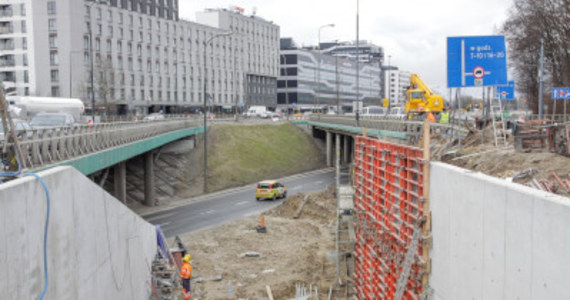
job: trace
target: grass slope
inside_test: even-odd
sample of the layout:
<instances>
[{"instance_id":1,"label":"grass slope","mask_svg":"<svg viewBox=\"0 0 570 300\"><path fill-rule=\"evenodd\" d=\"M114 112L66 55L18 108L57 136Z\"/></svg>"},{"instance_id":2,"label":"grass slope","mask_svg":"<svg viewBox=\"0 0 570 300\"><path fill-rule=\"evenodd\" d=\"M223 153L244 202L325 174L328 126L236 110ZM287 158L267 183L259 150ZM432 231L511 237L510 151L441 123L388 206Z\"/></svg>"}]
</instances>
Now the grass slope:
<instances>
[{"instance_id":1,"label":"grass slope","mask_svg":"<svg viewBox=\"0 0 570 300\"><path fill-rule=\"evenodd\" d=\"M208 151L209 184L211 192L217 190L233 186L238 186L266 179L270 179L324 167L324 159L312 138L293 125L287 123L278 125L260 125L238 126L232 125L218 126L209 138L213 141Z\"/></svg>"}]
</instances>

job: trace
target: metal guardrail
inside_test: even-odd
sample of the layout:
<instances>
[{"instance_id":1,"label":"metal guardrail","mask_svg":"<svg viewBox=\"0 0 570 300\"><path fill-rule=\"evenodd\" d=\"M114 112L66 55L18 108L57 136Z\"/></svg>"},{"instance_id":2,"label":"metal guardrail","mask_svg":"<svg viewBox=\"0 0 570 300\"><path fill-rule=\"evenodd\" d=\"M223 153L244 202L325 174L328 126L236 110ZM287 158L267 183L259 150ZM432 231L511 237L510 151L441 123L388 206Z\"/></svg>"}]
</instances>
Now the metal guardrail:
<instances>
[{"instance_id":1,"label":"metal guardrail","mask_svg":"<svg viewBox=\"0 0 570 300\"><path fill-rule=\"evenodd\" d=\"M103 151L119 146L178 130L202 126L201 120L193 118L180 118L152 121L140 121L105 123L90 125L80 125L68 128L34 129L31 134L24 134L20 140L20 146L25 166L29 169L35 169L75 158L80 156ZM5 147L14 147L11 143Z\"/></svg>"},{"instance_id":2,"label":"metal guardrail","mask_svg":"<svg viewBox=\"0 0 570 300\"><path fill-rule=\"evenodd\" d=\"M371 129L376 129L385 131L400 132L417 139L423 133L423 121L408 120L401 118L393 118L382 116L361 116L359 119L359 126L358 126L354 116L315 115L311 115L308 121L343 125L357 127L363 127ZM470 124L470 121L463 121L453 120L453 122L448 124L432 123L429 125L436 131L453 133L454 137L460 134L463 139L469 132L465 127L466 124Z\"/></svg>"}]
</instances>

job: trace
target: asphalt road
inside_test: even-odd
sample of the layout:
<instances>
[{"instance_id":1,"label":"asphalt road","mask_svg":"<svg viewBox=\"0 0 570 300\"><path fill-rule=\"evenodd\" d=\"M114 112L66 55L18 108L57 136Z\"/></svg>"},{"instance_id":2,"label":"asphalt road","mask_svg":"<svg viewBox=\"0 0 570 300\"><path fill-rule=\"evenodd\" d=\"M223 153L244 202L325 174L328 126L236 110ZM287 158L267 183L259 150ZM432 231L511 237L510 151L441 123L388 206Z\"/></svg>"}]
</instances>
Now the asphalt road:
<instances>
[{"instance_id":1,"label":"asphalt road","mask_svg":"<svg viewBox=\"0 0 570 300\"><path fill-rule=\"evenodd\" d=\"M269 200L261 201L255 201L255 185L251 185L245 187L227 190L222 193L218 193L214 196L201 201L155 213L144 216L144 219L153 224L160 225L166 237L170 237L204 228L221 224L226 222L245 217L258 214L280 204L284 200L280 199L273 201ZM303 193L320 191L324 189L330 184L335 182L335 172L333 168L291 176L280 180L286 187L288 192L288 197L297 193ZM344 175L341 182L346 182L348 176Z\"/></svg>"}]
</instances>

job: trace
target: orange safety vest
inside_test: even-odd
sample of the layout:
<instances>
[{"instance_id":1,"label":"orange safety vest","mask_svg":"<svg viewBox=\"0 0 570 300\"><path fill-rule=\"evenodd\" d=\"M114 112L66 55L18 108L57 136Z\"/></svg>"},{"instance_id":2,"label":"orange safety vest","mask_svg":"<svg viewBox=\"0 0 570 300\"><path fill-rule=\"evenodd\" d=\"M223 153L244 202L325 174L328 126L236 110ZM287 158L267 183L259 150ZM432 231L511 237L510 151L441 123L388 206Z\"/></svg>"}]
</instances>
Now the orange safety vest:
<instances>
[{"instance_id":1,"label":"orange safety vest","mask_svg":"<svg viewBox=\"0 0 570 300\"><path fill-rule=\"evenodd\" d=\"M192 267L188 262L184 262L181 269L181 278L184 279L190 279L192 274Z\"/></svg>"},{"instance_id":2,"label":"orange safety vest","mask_svg":"<svg viewBox=\"0 0 570 300\"><path fill-rule=\"evenodd\" d=\"M428 120L435 123L436 122L435 118L431 112L428 112L427 117Z\"/></svg>"}]
</instances>

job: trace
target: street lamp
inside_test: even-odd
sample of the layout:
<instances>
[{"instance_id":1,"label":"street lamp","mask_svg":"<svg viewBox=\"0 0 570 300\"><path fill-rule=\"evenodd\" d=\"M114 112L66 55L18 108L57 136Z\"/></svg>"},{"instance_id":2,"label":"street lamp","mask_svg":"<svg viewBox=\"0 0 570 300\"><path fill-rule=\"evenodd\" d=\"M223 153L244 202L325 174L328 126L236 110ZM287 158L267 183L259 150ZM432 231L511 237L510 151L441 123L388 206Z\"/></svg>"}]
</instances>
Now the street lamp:
<instances>
[{"instance_id":1,"label":"street lamp","mask_svg":"<svg viewBox=\"0 0 570 300\"><path fill-rule=\"evenodd\" d=\"M359 0L357 0L357 4L356 23L356 111L355 115L356 121L357 126L359 126L359 109L360 111L359 104L359 54L360 50L359 37Z\"/></svg>"},{"instance_id":2,"label":"street lamp","mask_svg":"<svg viewBox=\"0 0 570 300\"><path fill-rule=\"evenodd\" d=\"M208 44L212 42L215 39L221 37L228 36L234 33L230 31L231 32L227 32L214 35L204 42L204 74L203 91L203 95L204 125L204 183L204 193L207 193L208 189L207 178L207 50Z\"/></svg>"},{"instance_id":3,"label":"street lamp","mask_svg":"<svg viewBox=\"0 0 570 300\"><path fill-rule=\"evenodd\" d=\"M391 59L391 55L388 55L389 60L388 63L388 73L387 71L388 77L388 108L391 109L391 75L392 77L391 69L391 65L390 61Z\"/></svg>"},{"instance_id":4,"label":"street lamp","mask_svg":"<svg viewBox=\"0 0 570 300\"><path fill-rule=\"evenodd\" d=\"M317 104L317 110L320 104L320 85L321 87L320 80L320 57L317 57ZM320 50L321 32L322 29L328 27L333 27L336 25L331 23L332 24L328 24L320 26L318 32L318 43L317 47L319 51Z\"/></svg>"},{"instance_id":5,"label":"street lamp","mask_svg":"<svg viewBox=\"0 0 570 300\"><path fill-rule=\"evenodd\" d=\"M90 77L91 93L90 93L92 108L92 124L96 123L95 122L95 109L94 88L94 60L93 55L94 57L92 46L92 31L91 27L92 25L90 21L88 29L89 29L89 38L90 70Z\"/></svg>"},{"instance_id":6,"label":"street lamp","mask_svg":"<svg viewBox=\"0 0 570 300\"><path fill-rule=\"evenodd\" d=\"M285 91L286 109L287 119L289 122L289 106L288 87L288 74L287 69L288 67L286 57L284 54L280 54L283 59L283 65L285 65L284 71L285 81Z\"/></svg>"}]
</instances>

